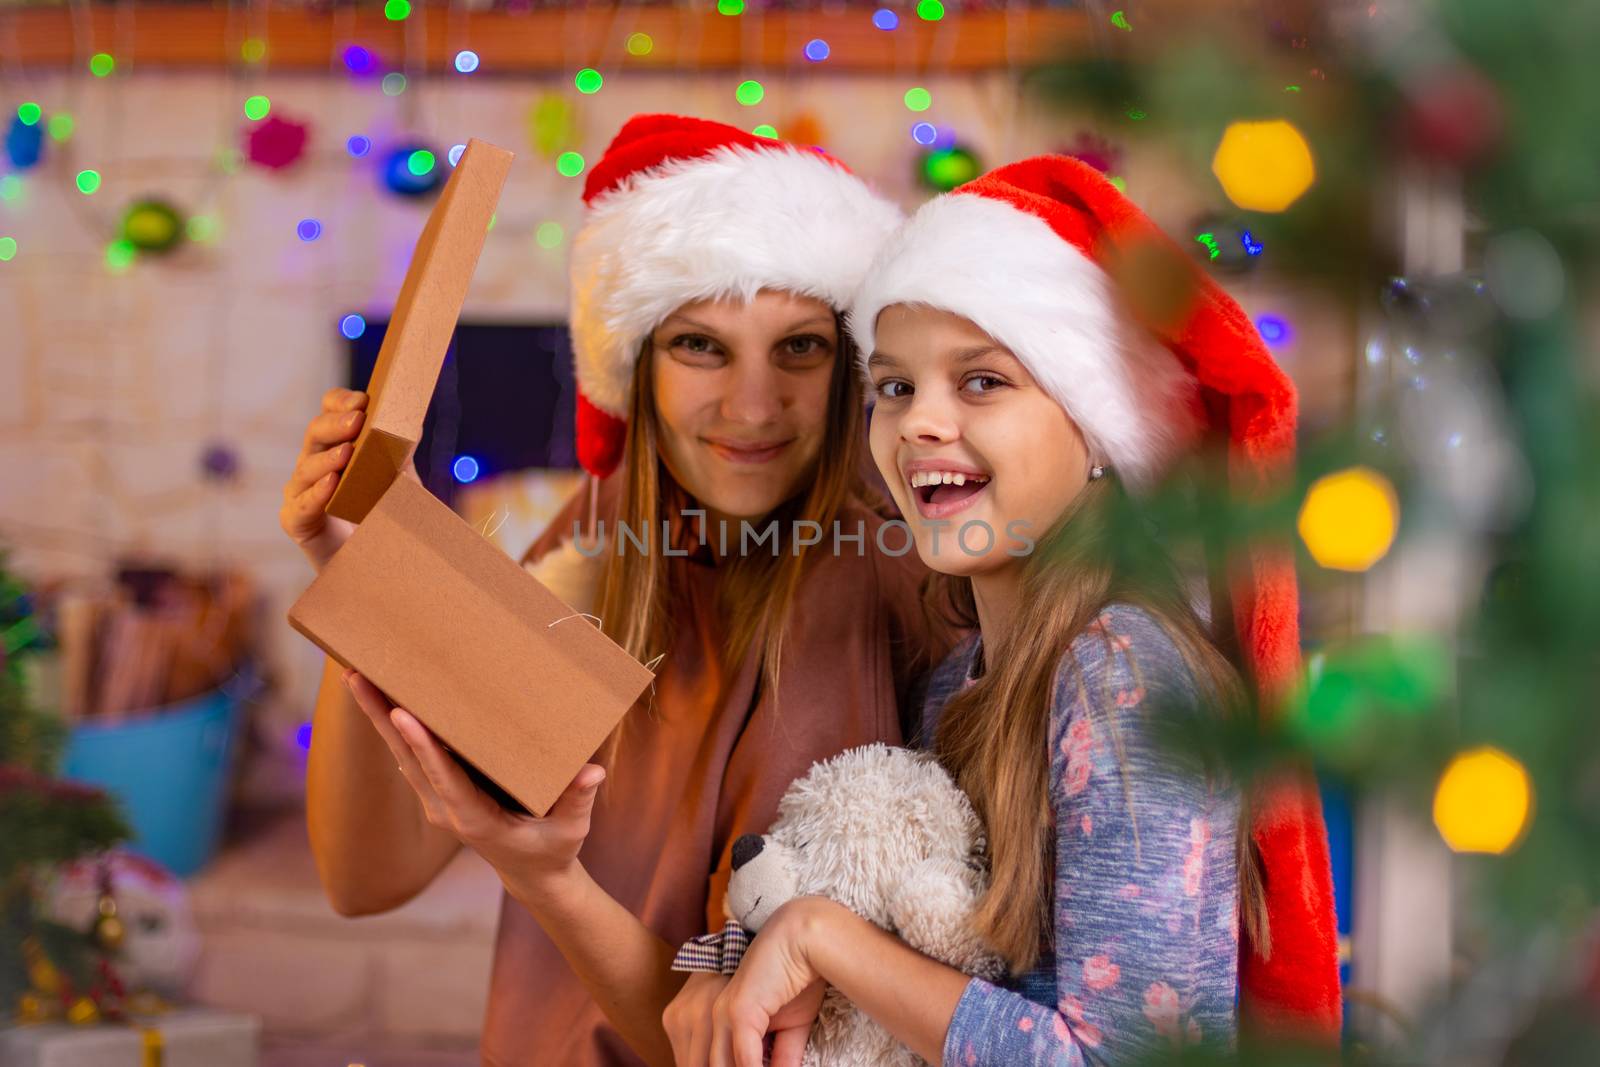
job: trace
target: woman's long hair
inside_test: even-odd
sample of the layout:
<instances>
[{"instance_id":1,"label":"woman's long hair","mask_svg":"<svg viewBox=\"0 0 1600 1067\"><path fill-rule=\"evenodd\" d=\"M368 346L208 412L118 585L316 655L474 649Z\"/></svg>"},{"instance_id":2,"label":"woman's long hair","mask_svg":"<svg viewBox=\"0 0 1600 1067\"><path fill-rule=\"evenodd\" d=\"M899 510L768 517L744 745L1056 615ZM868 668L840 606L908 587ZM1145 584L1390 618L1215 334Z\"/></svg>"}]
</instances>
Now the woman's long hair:
<instances>
[{"instance_id":1,"label":"woman's long hair","mask_svg":"<svg viewBox=\"0 0 1600 1067\"><path fill-rule=\"evenodd\" d=\"M1050 711L1064 654L1109 604L1130 602L1147 610L1171 636L1198 683L1204 701L1221 709L1239 707L1240 677L1196 615L1171 560L1138 523L1114 522L1114 513L1125 499L1115 477L1090 481L1026 561L1019 605L1007 633L985 636L985 673L976 683L950 698L933 739L937 755L972 801L986 828L991 860L991 883L974 916L975 929L1005 958L1014 973L1024 973L1036 964L1045 932L1052 928L1054 845L1050 832L1049 739ZM1264 955L1269 946L1261 871L1249 834L1249 817L1241 802L1238 851L1241 926ZM929 593L970 626L978 622L970 579L939 576Z\"/></svg>"},{"instance_id":2,"label":"woman's long hair","mask_svg":"<svg viewBox=\"0 0 1600 1067\"><path fill-rule=\"evenodd\" d=\"M840 320L823 438L813 483L753 526L763 527L775 519L779 528L777 551L768 548L724 559L718 588L723 621L723 666L733 670L752 648L760 648L760 688L776 692L786 625L812 548L794 549L791 534L795 520L814 520L831 536L833 523L847 504L869 498L860 478L864 400L860 378L854 371L855 351ZM650 552L608 543L599 599L602 628L630 654L647 663L668 650L674 633L673 600L684 592L671 587L667 559L656 540ZM675 528L683 511L698 505L667 471L659 450L661 428L653 390L653 340L646 337L635 367L624 460L624 482L618 519L630 529L661 537L663 519ZM728 531L728 545L739 544L739 530Z\"/></svg>"}]
</instances>

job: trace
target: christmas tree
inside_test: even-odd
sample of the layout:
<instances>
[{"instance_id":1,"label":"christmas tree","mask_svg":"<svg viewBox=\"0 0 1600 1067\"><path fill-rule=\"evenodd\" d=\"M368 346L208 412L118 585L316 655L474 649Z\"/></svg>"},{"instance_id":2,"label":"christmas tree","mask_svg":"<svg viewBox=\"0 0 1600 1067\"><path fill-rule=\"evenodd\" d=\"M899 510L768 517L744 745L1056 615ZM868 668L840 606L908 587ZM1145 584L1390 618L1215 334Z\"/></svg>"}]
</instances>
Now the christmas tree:
<instances>
[{"instance_id":1,"label":"christmas tree","mask_svg":"<svg viewBox=\"0 0 1600 1067\"><path fill-rule=\"evenodd\" d=\"M1187 154L1196 182L1217 182L1225 205L1190 247L1208 270L1251 270L1264 247L1273 270L1374 314L1364 350L1348 354L1364 388L1346 426L1320 427L1303 442L1298 474L1277 497L1231 508L1196 475L1126 517L1213 542L1269 535L1300 543L1302 584L1310 596L1361 604L1371 568L1409 542L1461 564L1429 599L1450 609L1391 628L1354 621L1313 655L1303 688L1282 714L1246 716L1176 738L1247 776L1293 759L1354 791L1394 797L1459 855L1454 865L1457 965L1399 1040L1370 1040L1356 1004L1344 1057L1379 1063L1592 1064L1600 1047L1600 599L1600 385L1591 311L1600 249L1600 99L1600 7L1557 0L1274 5L1253 27L1197 23L1172 4L1130 8L1102 30L1100 55L1035 72L1034 89L1079 108L1087 102L1116 137L1150 137ZM1250 1046L1182 1055L1184 1062L1315 1063L1337 1056ZM1417 234L1432 238L1439 263L1417 253ZM1410 554L1382 577L1420 562Z\"/></svg>"},{"instance_id":2,"label":"christmas tree","mask_svg":"<svg viewBox=\"0 0 1600 1067\"><path fill-rule=\"evenodd\" d=\"M41 885L55 866L111 847L128 836L127 826L104 793L55 778L65 737L62 721L49 711L35 707L29 695L28 659L40 652L47 641L23 586L12 576L0 554L0 1019L15 1013L24 1020L63 1016L83 1023L118 1011L122 991L108 957L118 939L114 915L103 915L93 931L76 929L50 920L42 910Z\"/></svg>"}]
</instances>

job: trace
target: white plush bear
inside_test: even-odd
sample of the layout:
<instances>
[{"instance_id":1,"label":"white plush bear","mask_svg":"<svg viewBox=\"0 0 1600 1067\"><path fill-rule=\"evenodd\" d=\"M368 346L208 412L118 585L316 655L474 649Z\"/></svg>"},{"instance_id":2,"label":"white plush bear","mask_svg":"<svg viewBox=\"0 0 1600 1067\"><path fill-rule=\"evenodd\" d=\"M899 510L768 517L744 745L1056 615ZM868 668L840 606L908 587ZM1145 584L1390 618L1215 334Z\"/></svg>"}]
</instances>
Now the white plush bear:
<instances>
[{"instance_id":1,"label":"white plush bear","mask_svg":"<svg viewBox=\"0 0 1600 1067\"><path fill-rule=\"evenodd\" d=\"M852 750L817 765L790 786L780 801L778 818L766 835L744 835L732 847L733 870L726 902L728 915L756 932L784 902L798 896L817 895L837 901L927 955L971 975L992 979L1003 973L1003 963L970 931L968 920L987 884L986 845L980 823L967 797L930 755L879 744ZM830 986L809 1038L803 1061L805 1067L909 1067L925 1063Z\"/></svg>"}]
</instances>

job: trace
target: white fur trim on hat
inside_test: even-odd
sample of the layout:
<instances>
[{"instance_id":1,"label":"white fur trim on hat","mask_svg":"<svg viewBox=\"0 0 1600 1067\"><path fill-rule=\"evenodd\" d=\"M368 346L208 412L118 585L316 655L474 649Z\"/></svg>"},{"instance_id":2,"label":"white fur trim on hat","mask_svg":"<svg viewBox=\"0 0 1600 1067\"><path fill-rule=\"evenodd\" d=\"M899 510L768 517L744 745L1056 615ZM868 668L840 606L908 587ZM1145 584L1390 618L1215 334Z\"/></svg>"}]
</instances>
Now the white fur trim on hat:
<instances>
[{"instance_id":1,"label":"white fur trim on hat","mask_svg":"<svg viewBox=\"0 0 1600 1067\"><path fill-rule=\"evenodd\" d=\"M1108 274L1040 218L992 197L956 192L928 202L886 243L868 272L848 317L863 362L874 349L877 317L884 308L896 304L920 305L948 311L968 319L1017 356L1038 384L1060 403L1084 435L1092 457L1109 464L1132 487L1148 486L1195 432L1192 404L1197 385L1172 353L1125 310Z\"/></svg>"},{"instance_id":2,"label":"white fur trim on hat","mask_svg":"<svg viewBox=\"0 0 1600 1067\"><path fill-rule=\"evenodd\" d=\"M697 158L674 161L634 177L593 202L571 249L571 325L578 386L595 407L626 419L633 366L644 338L675 309L694 301L732 296L747 301L765 287L818 298L841 310L846 307L874 252L903 216L897 207L871 192L859 178L810 150L776 146L761 150L731 146Z\"/></svg>"}]
</instances>

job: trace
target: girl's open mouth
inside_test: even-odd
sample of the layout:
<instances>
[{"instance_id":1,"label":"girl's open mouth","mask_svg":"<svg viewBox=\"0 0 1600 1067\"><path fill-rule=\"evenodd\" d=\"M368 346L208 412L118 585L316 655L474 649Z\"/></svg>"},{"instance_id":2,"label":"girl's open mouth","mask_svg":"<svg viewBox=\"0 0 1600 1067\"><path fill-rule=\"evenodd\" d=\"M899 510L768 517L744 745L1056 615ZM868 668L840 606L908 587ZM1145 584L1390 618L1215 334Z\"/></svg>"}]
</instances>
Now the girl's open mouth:
<instances>
[{"instance_id":1,"label":"girl's open mouth","mask_svg":"<svg viewBox=\"0 0 1600 1067\"><path fill-rule=\"evenodd\" d=\"M929 519L943 519L970 507L986 489L990 481L988 476L965 472L928 470L914 472L909 480L920 516Z\"/></svg>"}]
</instances>

